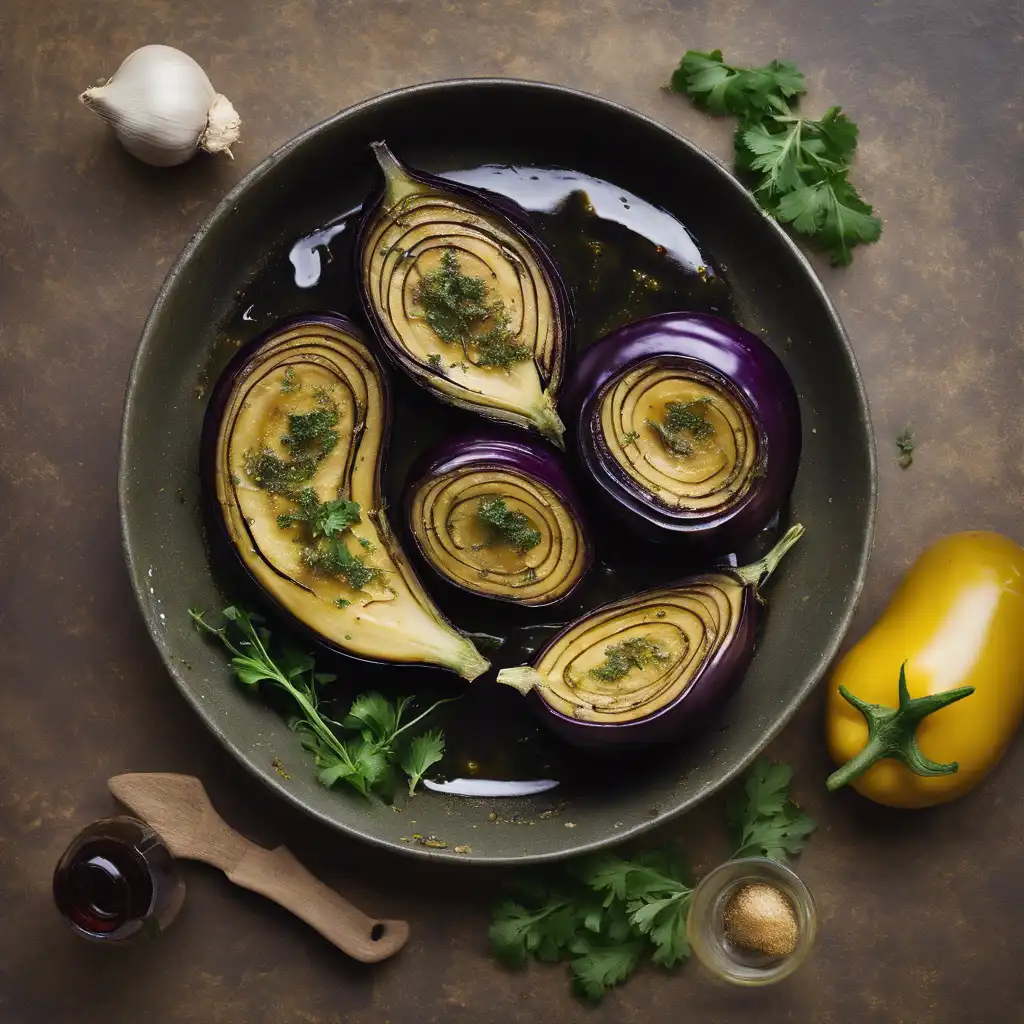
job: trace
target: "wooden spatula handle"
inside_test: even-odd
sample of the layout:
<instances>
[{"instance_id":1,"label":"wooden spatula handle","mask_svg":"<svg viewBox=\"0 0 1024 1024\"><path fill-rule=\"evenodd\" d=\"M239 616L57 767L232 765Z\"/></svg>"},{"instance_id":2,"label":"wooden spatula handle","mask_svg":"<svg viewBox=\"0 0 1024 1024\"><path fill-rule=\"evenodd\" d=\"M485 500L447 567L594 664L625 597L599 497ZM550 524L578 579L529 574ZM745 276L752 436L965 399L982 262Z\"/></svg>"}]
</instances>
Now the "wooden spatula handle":
<instances>
[{"instance_id":1,"label":"wooden spatula handle","mask_svg":"<svg viewBox=\"0 0 1024 1024\"><path fill-rule=\"evenodd\" d=\"M407 922L394 920L376 920L367 916L314 876L283 846L270 850L250 844L244 855L227 873L228 878L236 884L273 900L310 925L341 950L358 960L369 963L380 961L393 955L405 945L409 932Z\"/></svg>"}]
</instances>

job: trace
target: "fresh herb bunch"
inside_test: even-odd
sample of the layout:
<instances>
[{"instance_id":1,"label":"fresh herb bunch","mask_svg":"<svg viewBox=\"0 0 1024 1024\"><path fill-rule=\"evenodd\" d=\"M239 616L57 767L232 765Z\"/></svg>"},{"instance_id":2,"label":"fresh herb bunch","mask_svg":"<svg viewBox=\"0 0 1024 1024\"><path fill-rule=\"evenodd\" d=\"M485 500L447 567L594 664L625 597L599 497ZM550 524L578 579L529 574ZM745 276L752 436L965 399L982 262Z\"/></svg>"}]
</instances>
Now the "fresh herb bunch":
<instances>
[{"instance_id":1,"label":"fresh herb bunch","mask_svg":"<svg viewBox=\"0 0 1024 1024\"><path fill-rule=\"evenodd\" d=\"M685 861L674 851L647 852L628 859L609 853L571 862L557 872L523 877L495 909L489 935L494 956L509 967L524 968L531 958L547 962L568 960L575 994L588 1001L599 1002L608 989L626 981L647 954L658 967L674 968L690 956L685 924L695 886ZM791 769L759 757L727 804L727 817L736 857L761 855L779 860L799 854L816 825L788 797Z\"/></svg>"},{"instance_id":2,"label":"fresh herb bunch","mask_svg":"<svg viewBox=\"0 0 1024 1024\"><path fill-rule=\"evenodd\" d=\"M531 524L529 518L522 512L509 509L504 498L497 496L482 499L477 508L477 519L495 541L506 543L521 553L525 553L541 542L541 534Z\"/></svg>"},{"instance_id":3,"label":"fresh herb bunch","mask_svg":"<svg viewBox=\"0 0 1024 1024\"><path fill-rule=\"evenodd\" d=\"M776 60L761 68L743 68L725 64L719 49L708 53L688 50L670 80L670 90L689 95L695 103L714 115L731 114L740 118L734 139L736 168L753 183L753 195L770 214L825 251L836 266L851 263L853 246L879 240L882 224L848 179L858 140L858 127L837 106L829 108L820 120L805 117L795 110L799 96L806 92L805 78L792 62Z\"/></svg>"},{"instance_id":4,"label":"fresh herb bunch","mask_svg":"<svg viewBox=\"0 0 1024 1024\"><path fill-rule=\"evenodd\" d=\"M289 724L301 737L302 745L314 755L320 783L329 787L343 781L365 796L391 797L396 787L395 768L400 767L407 777L410 796L424 773L443 756L445 744L440 729L407 740L409 731L446 700L439 701L409 721L403 721L414 699L406 696L393 703L377 692L357 696L340 724L321 713L318 687L336 680L336 675L316 672L314 657L283 644L272 648L272 639L261 618L232 605L222 611L226 624L218 629L207 622L201 611L190 609L189 614L197 629L219 638L231 655L230 665L239 681L252 689L266 683L290 696L298 711Z\"/></svg>"},{"instance_id":5,"label":"fresh herb bunch","mask_svg":"<svg viewBox=\"0 0 1024 1024\"><path fill-rule=\"evenodd\" d=\"M516 341L510 327L511 318L501 300L488 301L486 282L481 278L464 274L453 250L445 248L439 266L423 275L417 287L415 296L428 324L443 342L460 345L467 360L471 346L476 352L476 365L507 369L532 357L532 350Z\"/></svg>"}]
</instances>

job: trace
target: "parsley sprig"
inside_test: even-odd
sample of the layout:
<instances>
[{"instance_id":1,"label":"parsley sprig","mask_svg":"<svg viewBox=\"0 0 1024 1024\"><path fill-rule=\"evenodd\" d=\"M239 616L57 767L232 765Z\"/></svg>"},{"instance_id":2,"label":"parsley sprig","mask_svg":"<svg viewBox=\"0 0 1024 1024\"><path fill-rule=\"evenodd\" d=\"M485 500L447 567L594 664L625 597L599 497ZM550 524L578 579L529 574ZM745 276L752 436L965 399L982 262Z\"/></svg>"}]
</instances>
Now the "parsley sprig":
<instances>
[{"instance_id":1,"label":"parsley sprig","mask_svg":"<svg viewBox=\"0 0 1024 1024\"><path fill-rule=\"evenodd\" d=\"M231 654L230 665L241 684L254 689L265 683L287 694L297 711L290 721L291 728L301 737L302 745L313 754L320 782L328 788L343 781L365 796L390 797L395 788L395 767L399 765L409 780L410 796L425 772L444 755L444 738L439 729L407 741L404 735L448 699L437 702L416 717L403 721L415 698L404 697L392 702L376 691L357 696L340 724L321 712L318 686L336 681L335 674L317 672L313 656L283 644L273 648L271 634L259 617L233 605L222 610L226 625L217 628L208 623L201 611L190 609L189 614L196 628L219 639Z\"/></svg>"},{"instance_id":2,"label":"parsley sprig","mask_svg":"<svg viewBox=\"0 0 1024 1024\"><path fill-rule=\"evenodd\" d=\"M736 168L752 182L755 198L773 216L824 250L836 266L851 263L853 246L878 240L882 224L848 179L858 140L858 127L835 105L819 119L808 118L796 110L798 98L806 91L805 78L792 62L776 60L761 68L742 68L725 64L720 50L710 52L688 51L670 80L670 90L687 94L701 107L714 115L733 114L740 119L734 138Z\"/></svg>"},{"instance_id":3,"label":"parsley sprig","mask_svg":"<svg viewBox=\"0 0 1024 1024\"><path fill-rule=\"evenodd\" d=\"M648 851L629 859L611 853L571 862L557 872L520 878L495 910L489 934L494 957L511 968L524 968L531 958L547 962L568 961L574 992L587 1001L599 1002L608 989L624 982L648 954L654 964L670 970L691 956L685 924L695 886L688 867L677 851ZM733 857L760 855L780 860L799 854L816 824L789 799L790 767L759 758L727 804L727 820L736 850Z\"/></svg>"}]
</instances>

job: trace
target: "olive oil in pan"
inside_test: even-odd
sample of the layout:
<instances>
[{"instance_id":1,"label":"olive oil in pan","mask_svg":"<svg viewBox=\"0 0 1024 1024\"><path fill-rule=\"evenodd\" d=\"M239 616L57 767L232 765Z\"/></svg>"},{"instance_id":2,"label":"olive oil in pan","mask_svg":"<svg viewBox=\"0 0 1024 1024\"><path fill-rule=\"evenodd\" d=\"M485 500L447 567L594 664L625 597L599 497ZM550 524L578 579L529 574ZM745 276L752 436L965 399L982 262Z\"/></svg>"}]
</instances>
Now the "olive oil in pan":
<instances>
[{"instance_id":1,"label":"olive oil in pan","mask_svg":"<svg viewBox=\"0 0 1024 1024\"><path fill-rule=\"evenodd\" d=\"M549 246L573 294L577 323L569 365L580 350L619 325L672 309L704 312L732 319L729 286L711 258L676 218L613 184L569 170L489 165L447 174L452 179L510 196L531 213L538 232ZM428 724L444 729L448 747L438 774L447 778L516 779L559 778L564 784L553 796L611 786L622 775L619 761L566 747L544 730L521 694L493 683L493 672L467 686L451 676L431 670L362 664L350 659L323 657L327 669L340 677L322 696L328 702L336 689L332 716L357 693L377 689L388 695L418 694L420 707L438 698L461 694L462 699L437 710ZM484 643L480 648L496 669L526 663L567 623L597 606L704 568L667 548L636 540L595 508L588 525L597 556L592 570L567 601L549 608L530 609L468 595L440 582L430 569L416 565L426 585L446 616L462 630L503 638L502 644ZM305 312L332 310L348 315L369 334L356 291L354 240L359 210L348 210L301 238L288 240L265 258L238 297L206 372L213 381L234 350L281 319ZM414 548L404 523L403 492L414 462L443 439L470 434L484 424L478 416L439 403L391 365L375 343L371 342L389 378L393 419L383 484L390 519L408 553ZM661 756L656 751L642 754L642 762L652 764Z\"/></svg>"}]
</instances>

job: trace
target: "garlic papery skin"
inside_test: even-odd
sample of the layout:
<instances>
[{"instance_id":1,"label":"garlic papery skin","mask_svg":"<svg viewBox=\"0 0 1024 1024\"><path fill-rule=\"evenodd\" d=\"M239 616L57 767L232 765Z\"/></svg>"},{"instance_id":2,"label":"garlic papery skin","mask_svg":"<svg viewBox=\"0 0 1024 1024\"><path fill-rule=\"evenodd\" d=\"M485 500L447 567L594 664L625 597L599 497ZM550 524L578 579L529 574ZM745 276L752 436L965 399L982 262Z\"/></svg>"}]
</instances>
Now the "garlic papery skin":
<instances>
[{"instance_id":1,"label":"garlic papery skin","mask_svg":"<svg viewBox=\"0 0 1024 1024\"><path fill-rule=\"evenodd\" d=\"M216 91L200 65L182 51L163 45L148 45L136 50L125 59L113 77L103 85L88 89L80 95L81 102L109 124L126 150L138 159L155 166L171 166L184 163L200 148L213 153L225 152L231 157L231 146L239 140L241 122L231 103Z\"/></svg>"}]
</instances>

